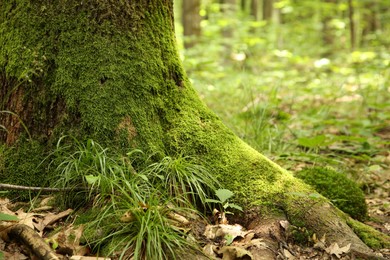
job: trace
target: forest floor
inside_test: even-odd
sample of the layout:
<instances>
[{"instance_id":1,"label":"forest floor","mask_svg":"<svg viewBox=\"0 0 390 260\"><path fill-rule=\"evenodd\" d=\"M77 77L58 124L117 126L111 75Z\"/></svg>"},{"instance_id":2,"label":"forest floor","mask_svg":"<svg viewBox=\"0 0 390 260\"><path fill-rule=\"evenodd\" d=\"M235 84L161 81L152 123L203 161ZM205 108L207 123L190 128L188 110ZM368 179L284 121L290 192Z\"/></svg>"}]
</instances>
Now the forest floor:
<instances>
[{"instance_id":1,"label":"forest floor","mask_svg":"<svg viewBox=\"0 0 390 260\"><path fill-rule=\"evenodd\" d=\"M73 225L74 220L78 216L70 209L62 211L50 205L49 201L51 197L45 196L36 199L34 204L14 201L4 198L0 198L0 212L17 216L19 220L15 222L0 222L0 250L3 254L3 259L17 260L32 259L37 259L20 239L9 240L4 229L7 225L18 223L30 227L56 252L59 259L97 259L88 246L82 244L82 227ZM256 254L246 249L251 248L261 248L263 245L261 236L252 231L233 223L227 224L203 223L201 228L204 236L208 243L202 245L205 251L216 259L256 259ZM371 173L369 178L373 181L367 184L370 192L366 195L366 201L368 205L370 219L364 223L390 236L390 170L380 174ZM310 239L305 245L295 243L289 239L287 233L283 233L278 240L279 249L277 259L355 259L348 253L349 247L340 247L334 244L325 246L325 238ZM220 238L216 239L214 234L219 232L214 227L218 227L231 236L231 242ZM390 260L390 249L383 249L375 251ZM287 221L280 221L281 230L285 230L289 225ZM248 258L239 258L245 255L246 253ZM387 157L390 161L390 152ZM209 236L215 239L206 238Z\"/></svg>"}]
</instances>

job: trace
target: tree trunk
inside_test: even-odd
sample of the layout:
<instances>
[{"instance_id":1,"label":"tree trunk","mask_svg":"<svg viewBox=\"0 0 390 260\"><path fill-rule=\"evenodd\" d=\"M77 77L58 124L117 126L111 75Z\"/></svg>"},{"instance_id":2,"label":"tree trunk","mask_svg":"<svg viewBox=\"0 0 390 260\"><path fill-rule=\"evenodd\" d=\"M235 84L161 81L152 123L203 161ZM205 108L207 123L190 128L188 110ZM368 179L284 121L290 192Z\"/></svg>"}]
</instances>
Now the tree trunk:
<instances>
[{"instance_id":1,"label":"tree trunk","mask_svg":"<svg viewBox=\"0 0 390 260\"><path fill-rule=\"evenodd\" d=\"M224 15L226 17L231 17L237 15L237 0L220 0L221 7L221 11ZM234 32L232 27L233 26L229 24L229 25L222 29L222 35L226 38L230 38L232 37ZM228 52L230 53L230 49Z\"/></svg>"},{"instance_id":2,"label":"tree trunk","mask_svg":"<svg viewBox=\"0 0 390 260\"><path fill-rule=\"evenodd\" d=\"M171 0L107 1L88 1L64 0L54 3L50 1L4 0L0 7L0 73L2 109L16 114L1 113L1 123L8 131L1 134L0 143L15 147L6 153L5 166L0 169L0 179L5 179L9 176L18 174L15 159L18 155L22 165L26 158L35 155L41 149L31 150L31 143L38 144L49 152L53 144L62 134L70 134L80 139L91 138L112 149L124 150L136 147L148 152L158 152L172 156L180 154L200 158L208 169L216 175L224 187L235 192L238 202L248 210L265 205L286 215L293 224L305 226L314 231L320 237L326 234L327 242L337 242L340 247L350 243L353 250L367 254L371 251L348 227L342 214L324 199L315 200L305 195L313 192L308 186L246 144L229 130L214 113L207 108L194 91L182 67L177 51L174 33L173 4ZM25 167L30 169L37 166L30 162ZM27 136L24 126L30 131Z\"/></svg>"},{"instance_id":3,"label":"tree trunk","mask_svg":"<svg viewBox=\"0 0 390 260\"><path fill-rule=\"evenodd\" d=\"M365 2L363 5L363 11L362 9L363 15L363 24L362 37L362 41L365 42L368 40L368 36L369 36L374 33L380 29L379 8L378 1L374 1L372 2Z\"/></svg>"},{"instance_id":4,"label":"tree trunk","mask_svg":"<svg viewBox=\"0 0 390 260\"><path fill-rule=\"evenodd\" d=\"M350 38L350 42L351 50L354 50L356 46L356 32L354 14L354 9L353 0L348 0L348 6L349 26Z\"/></svg>"},{"instance_id":5,"label":"tree trunk","mask_svg":"<svg viewBox=\"0 0 390 260\"><path fill-rule=\"evenodd\" d=\"M325 2L320 4L323 6L322 11L321 21L322 23L322 39L324 44L326 48L326 52L324 54L325 56L330 55L333 48L335 38L335 34L334 31L331 26L331 21L334 16L334 12L336 9L337 0L325 0Z\"/></svg>"},{"instance_id":6,"label":"tree trunk","mask_svg":"<svg viewBox=\"0 0 390 260\"><path fill-rule=\"evenodd\" d=\"M272 20L273 10L273 0L263 0L263 6L262 10L263 16L263 20L265 20L269 22Z\"/></svg>"},{"instance_id":7,"label":"tree trunk","mask_svg":"<svg viewBox=\"0 0 390 260\"><path fill-rule=\"evenodd\" d=\"M251 5L250 9L251 11L250 13L252 16L256 21L260 19L259 18L258 12L259 14L258 8L259 10L258 5L258 0L251 0Z\"/></svg>"},{"instance_id":8,"label":"tree trunk","mask_svg":"<svg viewBox=\"0 0 390 260\"><path fill-rule=\"evenodd\" d=\"M190 48L194 46L201 33L201 29L200 25L201 21L200 10L200 6L201 0L186 0L182 2L182 22L183 26L184 44L185 48Z\"/></svg>"}]
</instances>

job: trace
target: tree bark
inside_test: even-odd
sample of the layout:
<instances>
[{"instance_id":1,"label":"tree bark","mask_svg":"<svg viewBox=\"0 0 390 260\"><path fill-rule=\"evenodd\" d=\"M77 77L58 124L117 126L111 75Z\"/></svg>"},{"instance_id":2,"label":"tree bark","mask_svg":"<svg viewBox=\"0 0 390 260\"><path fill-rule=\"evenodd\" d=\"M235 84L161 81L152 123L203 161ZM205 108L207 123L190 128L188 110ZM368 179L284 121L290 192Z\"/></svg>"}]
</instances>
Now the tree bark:
<instances>
[{"instance_id":1,"label":"tree bark","mask_svg":"<svg viewBox=\"0 0 390 260\"><path fill-rule=\"evenodd\" d=\"M322 23L322 36L323 44L325 45L326 49L325 53L323 54L326 56L330 55L333 49L333 48L335 37L334 29L331 26L331 21L334 16L334 12L336 9L337 0L325 0L324 3L321 3L322 9L321 21Z\"/></svg>"},{"instance_id":2,"label":"tree bark","mask_svg":"<svg viewBox=\"0 0 390 260\"><path fill-rule=\"evenodd\" d=\"M231 17L235 15L236 15L237 9L237 0L220 0L221 8L221 12L227 17ZM231 25L229 25L222 29L222 35L226 38L232 38L234 31ZM230 52L230 51L231 50L227 51Z\"/></svg>"},{"instance_id":3,"label":"tree bark","mask_svg":"<svg viewBox=\"0 0 390 260\"><path fill-rule=\"evenodd\" d=\"M367 42L368 38L367 36L374 33L380 29L380 23L379 6L378 1L373 1L371 2L365 2L363 5L363 11L362 9L363 17L363 26L361 38L363 43Z\"/></svg>"},{"instance_id":4,"label":"tree bark","mask_svg":"<svg viewBox=\"0 0 390 260\"><path fill-rule=\"evenodd\" d=\"M352 242L352 249L368 255L372 252L353 232L346 224L342 214L324 199L314 200L308 196L312 189L252 148L232 133L213 112L208 109L196 94L183 70L176 47L173 16L173 2L168 0L110 1L90 1L63 0L58 2L22 0L16 1L9 0L1 2L0 11L0 71L2 87L0 97L5 110L9 110L17 114L29 130L32 139L48 149L62 134L70 134L80 139L91 138L106 146L122 151L136 147L148 152L174 156L180 154L198 158L220 180L224 187L233 191L238 203L247 209L265 205L286 215L293 224L304 226L314 231L318 238L327 233L328 243L337 242L340 247ZM26 137L24 128L7 114L0 114L1 124L9 130L0 136L1 144L23 148L22 143L33 141ZM0 170L0 178L15 174L14 164L9 163ZM26 81L23 74L33 70Z\"/></svg>"},{"instance_id":5,"label":"tree bark","mask_svg":"<svg viewBox=\"0 0 390 260\"><path fill-rule=\"evenodd\" d=\"M273 0L263 0L263 7L262 11L263 15L263 20L265 20L269 22L272 20L273 10Z\"/></svg>"},{"instance_id":6,"label":"tree bark","mask_svg":"<svg viewBox=\"0 0 390 260\"><path fill-rule=\"evenodd\" d=\"M352 0L348 0L348 8L349 12L348 13L349 20L349 24L350 42L351 50L354 50L356 46L356 33L354 13L354 7L353 2Z\"/></svg>"},{"instance_id":7,"label":"tree bark","mask_svg":"<svg viewBox=\"0 0 390 260\"><path fill-rule=\"evenodd\" d=\"M201 33L201 29L200 25L201 21L200 10L200 6L201 0L186 0L182 2L182 20L183 28L184 42L185 48L190 48L194 46Z\"/></svg>"},{"instance_id":8,"label":"tree bark","mask_svg":"<svg viewBox=\"0 0 390 260\"><path fill-rule=\"evenodd\" d=\"M250 8L251 12L250 12L252 16L256 21L259 20L259 15L258 0L251 0L251 6Z\"/></svg>"}]
</instances>

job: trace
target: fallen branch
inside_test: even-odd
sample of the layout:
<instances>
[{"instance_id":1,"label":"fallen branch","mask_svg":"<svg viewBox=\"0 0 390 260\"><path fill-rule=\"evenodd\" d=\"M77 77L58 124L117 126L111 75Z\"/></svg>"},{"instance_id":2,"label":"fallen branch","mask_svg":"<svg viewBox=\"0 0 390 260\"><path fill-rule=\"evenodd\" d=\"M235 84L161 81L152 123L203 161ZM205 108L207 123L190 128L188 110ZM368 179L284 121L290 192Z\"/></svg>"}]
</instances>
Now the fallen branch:
<instances>
[{"instance_id":1,"label":"fallen branch","mask_svg":"<svg viewBox=\"0 0 390 260\"><path fill-rule=\"evenodd\" d=\"M32 253L38 257L38 259L47 260L59 260L59 257L55 254L47 243L31 228L26 225L22 224L15 224L17 225L12 225L8 227L7 232L9 238L16 241L21 242L25 245L30 249Z\"/></svg>"},{"instance_id":2,"label":"fallen branch","mask_svg":"<svg viewBox=\"0 0 390 260\"><path fill-rule=\"evenodd\" d=\"M44 187L40 187L24 186L18 185L6 184L0 183L0 190L19 190L32 191L51 192L59 192L78 191L87 191L90 189L81 187L69 188L60 188Z\"/></svg>"}]
</instances>

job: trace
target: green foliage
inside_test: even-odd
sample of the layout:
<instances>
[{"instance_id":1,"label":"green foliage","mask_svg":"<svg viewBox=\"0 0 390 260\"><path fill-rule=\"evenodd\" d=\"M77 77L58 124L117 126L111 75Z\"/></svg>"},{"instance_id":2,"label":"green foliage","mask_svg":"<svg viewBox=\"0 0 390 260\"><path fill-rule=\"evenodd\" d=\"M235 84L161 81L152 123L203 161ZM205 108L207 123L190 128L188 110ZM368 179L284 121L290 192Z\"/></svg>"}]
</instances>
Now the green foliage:
<instances>
[{"instance_id":1,"label":"green foliage","mask_svg":"<svg viewBox=\"0 0 390 260\"><path fill-rule=\"evenodd\" d=\"M296 176L308 184L312 185L320 194L329 199L340 209L350 215L354 218L360 220L365 220L367 217L367 208L363 191L358 186L355 182L351 180L344 174L331 169L318 167L311 168L307 168L296 173Z\"/></svg>"},{"instance_id":2,"label":"green foliage","mask_svg":"<svg viewBox=\"0 0 390 260\"><path fill-rule=\"evenodd\" d=\"M97 250L109 254L120 252L120 258L125 259L131 255L136 259L174 259L181 250L194 250L193 246L186 240L184 235L169 218L170 214L175 213L186 215L195 215L200 214L193 208L197 202L205 203L206 197L218 184L214 177L203 167L192 162L192 158L179 156L178 158L164 157L158 162L149 162L153 155L148 158L144 155L144 162L139 162L141 151L135 149L124 156L116 154L110 154L108 149L103 147L91 139L81 142L71 137L64 137L59 140L52 164L56 165L56 186L63 188L73 188L74 192L67 193L60 198L64 204L74 204L75 193L83 200L77 202L83 204L92 203L94 208L100 208L99 212L91 209L79 222L88 224L84 235L87 242ZM80 188L89 189L80 192Z\"/></svg>"},{"instance_id":3,"label":"green foliage","mask_svg":"<svg viewBox=\"0 0 390 260\"><path fill-rule=\"evenodd\" d=\"M17 216L16 218L16 216L3 213L0 213L0 221L17 221L19 220Z\"/></svg>"},{"instance_id":4,"label":"green foliage","mask_svg":"<svg viewBox=\"0 0 390 260\"><path fill-rule=\"evenodd\" d=\"M141 197L143 193L149 191L143 182L142 175L136 174L131 164L131 160L125 157L121 158L117 156L108 154L108 149L103 147L91 139L88 139L85 144L72 137L64 136L58 142L57 147L53 155L52 164L56 166L55 170L56 174L53 181L55 186L63 188L72 188L75 192L70 192L61 198L61 202L66 206L78 204L84 204L90 201L99 193L96 203L109 199L115 189L115 185L121 182L123 178L134 180L128 188L132 188L129 191L132 196ZM67 137L70 141L66 142Z\"/></svg>"},{"instance_id":5,"label":"green foliage","mask_svg":"<svg viewBox=\"0 0 390 260\"><path fill-rule=\"evenodd\" d=\"M109 255L120 252L119 259L126 259L133 257L136 259L177 259L179 253L183 250L195 250L195 247L186 240L184 233L174 226L168 215L171 212L181 212L191 210L183 208L173 208L169 205L172 201L162 200L157 194L148 198L147 204L140 205L139 202L132 200L123 189L118 194L115 200L115 205L111 203L100 211L96 219L88 223L86 232L97 231L98 235L95 232L95 240L88 241L101 251ZM132 219L122 219L125 214L130 215Z\"/></svg>"},{"instance_id":6,"label":"green foliage","mask_svg":"<svg viewBox=\"0 0 390 260\"><path fill-rule=\"evenodd\" d=\"M219 200L213 199L206 199L206 202L211 203L215 203L220 205L225 213L232 213L227 211L229 208L234 209L241 211L244 210L239 205L229 202L228 200L234 196L234 193L231 191L227 189L219 189L215 191L215 195L218 199Z\"/></svg>"},{"instance_id":7,"label":"green foliage","mask_svg":"<svg viewBox=\"0 0 390 260\"><path fill-rule=\"evenodd\" d=\"M210 195L210 191L215 190L218 184L216 178L203 167L190 162L194 160L189 157L183 157L181 156L177 158L164 157L159 162L153 163L146 167L142 172L151 182L155 186L167 191L169 196L173 198L176 197L180 197L184 194L188 195L191 203L196 204L198 202L202 205L206 203L206 198Z\"/></svg>"}]
</instances>

